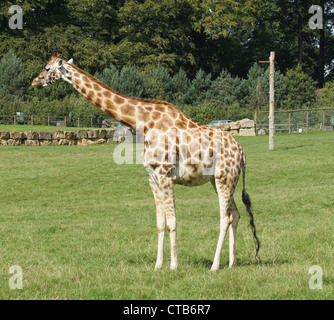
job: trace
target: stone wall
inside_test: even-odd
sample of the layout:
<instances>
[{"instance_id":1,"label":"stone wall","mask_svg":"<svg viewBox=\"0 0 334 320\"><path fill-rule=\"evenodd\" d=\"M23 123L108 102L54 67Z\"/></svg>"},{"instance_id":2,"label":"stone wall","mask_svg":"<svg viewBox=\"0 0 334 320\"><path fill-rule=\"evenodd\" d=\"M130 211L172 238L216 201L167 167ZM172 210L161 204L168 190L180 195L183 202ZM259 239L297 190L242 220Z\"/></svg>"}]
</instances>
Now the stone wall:
<instances>
[{"instance_id":1,"label":"stone wall","mask_svg":"<svg viewBox=\"0 0 334 320\"><path fill-rule=\"evenodd\" d=\"M39 132L35 131L19 132L8 132L0 131L0 145L9 145L18 146L20 145L33 146L68 145L80 145L101 144L106 142L113 143L121 142L121 135L115 136L116 129L94 129L88 130L84 130L68 131L63 131L57 130L49 132Z\"/></svg>"},{"instance_id":2,"label":"stone wall","mask_svg":"<svg viewBox=\"0 0 334 320\"><path fill-rule=\"evenodd\" d=\"M226 131L228 131L231 135L236 136L254 136L256 135L255 128L255 124L253 120L247 118L236 122L225 123L221 124L216 124L208 126L208 127L220 129Z\"/></svg>"},{"instance_id":3,"label":"stone wall","mask_svg":"<svg viewBox=\"0 0 334 320\"><path fill-rule=\"evenodd\" d=\"M0 131L0 145L10 145L17 146L21 145L32 146L69 145L84 145L108 143L118 143L124 141L129 142L133 142L135 138L129 129L125 127L120 128L106 129L85 129L73 131L63 131L57 130L49 132L39 132L35 131L19 132L10 132ZM249 119L243 119L243 120L235 122L210 126L211 127L220 129L228 132L235 136L255 136L255 130L254 121ZM143 139L139 139L141 143Z\"/></svg>"}]
</instances>

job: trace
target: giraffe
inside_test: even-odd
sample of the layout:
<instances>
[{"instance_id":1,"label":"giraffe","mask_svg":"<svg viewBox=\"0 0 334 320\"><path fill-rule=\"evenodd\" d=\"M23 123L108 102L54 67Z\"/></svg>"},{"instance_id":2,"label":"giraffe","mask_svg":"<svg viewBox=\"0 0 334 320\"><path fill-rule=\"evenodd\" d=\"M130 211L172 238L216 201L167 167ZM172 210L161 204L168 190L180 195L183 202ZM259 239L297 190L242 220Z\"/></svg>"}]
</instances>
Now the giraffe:
<instances>
[{"instance_id":1,"label":"giraffe","mask_svg":"<svg viewBox=\"0 0 334 320\"><path fill-rule=\"evenodd\" d=\"M33 80L32 84L40 88L54 83L59 80L63 80L69 83L99 109L113 118L144 135L144 149L142 157L143 164L148 174L148 180L154 196L156 208L156 221L158 233L158 249L155 270L161 269L163 265L163 258L165 229L169 232L171 261L170 268L175 271L178 266L176 243L176 223L174 189L175 184L187 186L197 186L210 182L218 195L220 212L220 231L211 271L219 270L220 258L225 237L228 229L230 230L229 241L229 267L234 267L236 263L236 233L240 215L234 199L234 192L242 170L243 172L243 184L242 199L250 216L250 223L255 241L257 259L260 247L252 212L250 198L245 189L246 158L244 150L230 134L224 131L203 126L197 123L184 114L173 105L166 102L147 100L124 96L115 91L88 73L82 70L73 64L73 59L66 61L62 59L60 51L54 50L50 60L41 74Z\"/></svg>"}]
</instances>

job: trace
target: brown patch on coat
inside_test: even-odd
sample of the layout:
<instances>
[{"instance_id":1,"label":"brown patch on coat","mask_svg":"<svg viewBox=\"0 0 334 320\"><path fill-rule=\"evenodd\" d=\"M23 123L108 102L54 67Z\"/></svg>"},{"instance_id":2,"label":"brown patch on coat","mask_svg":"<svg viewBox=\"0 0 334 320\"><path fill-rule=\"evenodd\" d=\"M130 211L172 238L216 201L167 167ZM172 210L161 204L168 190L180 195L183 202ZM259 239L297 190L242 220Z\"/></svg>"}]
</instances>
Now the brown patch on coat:
<instances>
[{"instance_id":1,"label":"brown patch on coat","mask_svg":"<svg viewBox=\"0 0 334 320\"><path fill-rule=\"evenodd\" d=\"M121 104L124 103L124 99L118 96L115 96L114 98L114 102L117 104Z\"/></svg>"},{"instance_id":2,"label":"brown patch on coat","mask_svg":"<svg viewBox=\"0 0 334 320\"><path fill-rule=\"evenodd\" d=\"M161 113L156 111L155 110L152 114L152 119L155 121L159 120L161 117Z\"/></svg>"},{"instance_id":3,"label":"brown patch on coat","mask_svg":"<svg viewBox=\"0 0 334 320\"><path fill-rule=\"evenodd\" d=\"M135 111L134 108L129 105L125 105L121 107L121 112L126 115L130 116L134 116L135 115Z\"/></svg>"},{"instance_id":4,"label":"brown patch on coat","mask_svg":"<svg viewBox=\"0 0 334 320\"><path fill-rule=\"evenodd\" d=\"M103 95L107 98L110 98L111 97L111 93L108 91L103 91Z\"/></svg>"}]
</instances>

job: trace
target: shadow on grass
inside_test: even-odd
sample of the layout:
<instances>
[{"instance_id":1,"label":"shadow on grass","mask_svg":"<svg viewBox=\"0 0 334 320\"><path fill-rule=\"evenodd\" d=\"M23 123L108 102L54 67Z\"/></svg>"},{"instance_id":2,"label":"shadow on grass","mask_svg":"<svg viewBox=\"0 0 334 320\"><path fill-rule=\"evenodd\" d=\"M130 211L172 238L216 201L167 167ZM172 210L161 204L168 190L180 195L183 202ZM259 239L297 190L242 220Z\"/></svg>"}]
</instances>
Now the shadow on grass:
<instances>
[{"instance_id":1,"label":"shadow on grass","mask_svg":"<svg viewBox=\"0 0 334 320\"><path fill-rule=\"evenodd\" d=\"M275 261L269 260L263 260L260 262L256 260L248 261L238 260L237 263L236 268L241 267L253 266L272 267L278 266L292 263L288 260L273 260ZM211 268L213 261L213 260L204 259L200 259L200 260L189 262L193 265L197 267ZM226 268L228 267L228 263L221 263L219 268Z\"/></svg>"}]
</instances>

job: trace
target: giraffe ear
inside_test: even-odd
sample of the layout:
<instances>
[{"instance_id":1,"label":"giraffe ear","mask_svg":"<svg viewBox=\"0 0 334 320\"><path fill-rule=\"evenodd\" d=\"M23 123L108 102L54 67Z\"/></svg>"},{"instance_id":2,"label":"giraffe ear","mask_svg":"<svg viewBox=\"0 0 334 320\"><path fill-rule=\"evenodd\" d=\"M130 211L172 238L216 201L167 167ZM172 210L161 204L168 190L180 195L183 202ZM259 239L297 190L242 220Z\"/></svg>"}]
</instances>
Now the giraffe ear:
<instances>
[{"instance_id":1,"label":"giraffe ear","mask_svg":"<svg viewBox=\"0 0 334 320\"><path fill-rule=\"evenodd\" d=\"M67 61L67 63L72 64L73 64L73 58L71 58L71 59Z\"/></svg>"}]
</instances>

